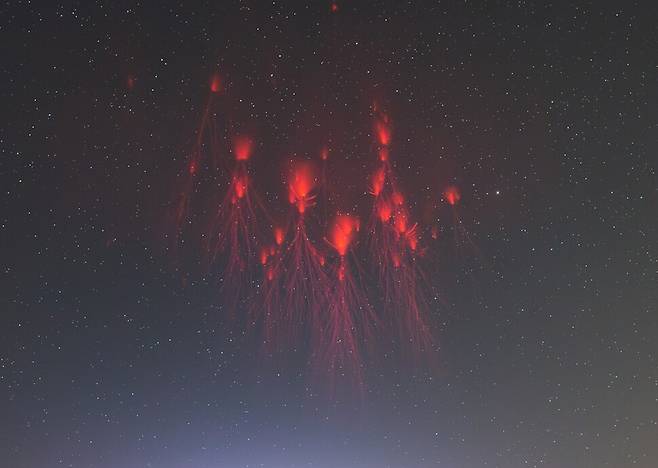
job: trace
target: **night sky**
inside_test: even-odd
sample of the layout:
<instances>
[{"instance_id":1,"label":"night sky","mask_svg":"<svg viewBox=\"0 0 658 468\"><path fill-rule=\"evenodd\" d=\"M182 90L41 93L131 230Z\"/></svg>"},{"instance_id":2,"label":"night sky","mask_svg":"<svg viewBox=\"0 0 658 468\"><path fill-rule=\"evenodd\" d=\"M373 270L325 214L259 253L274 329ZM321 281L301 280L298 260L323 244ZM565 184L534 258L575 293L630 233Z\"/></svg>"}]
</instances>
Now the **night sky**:
<instances>
[{"instance_id":1,"label":"night sky","mask_svg":"<svg viewBox=\"0 0 658 468\"><path fill-rule=\"evenodd\" d=\"M10 2L0 7L0 113L0 466L128 468L305 467L327 468L404 467L658 467L658 177L658 33L655 2L511 2L352 1L252 2ZM232 162L230 135L247 134L256 142L250 165L253 183L273 216L284 217L290 210L282 177L289 158L318 160L322 146L329 146L327 210L348 210L367 220L370 208L369 177L377 162L373 124L375 103L392 121L391 161L420 232L418 266L425 274L423 293L435 340L435 364L407 357L393 341L381 340L363 364L364 384L359 390L342 381L335 392L321 391L329 379L322 368L308 369L308 342L268 356L241 321L250 305L228 300L220 262L205 262L199 235L225 185ZM202 164L203 182L194 185L191 210L181 240L172 248L172 213L206 107L216 135L218 165ZM448 185L460 187L461 201L451 208L441 194ZM360 288L369 292L380 286L366 269ZM221 77L221 91L213 97L208 80ZM312 242L324 245L316 229ZM245 289L257 290L257 277Z\"/></svg>"}]
</instances>

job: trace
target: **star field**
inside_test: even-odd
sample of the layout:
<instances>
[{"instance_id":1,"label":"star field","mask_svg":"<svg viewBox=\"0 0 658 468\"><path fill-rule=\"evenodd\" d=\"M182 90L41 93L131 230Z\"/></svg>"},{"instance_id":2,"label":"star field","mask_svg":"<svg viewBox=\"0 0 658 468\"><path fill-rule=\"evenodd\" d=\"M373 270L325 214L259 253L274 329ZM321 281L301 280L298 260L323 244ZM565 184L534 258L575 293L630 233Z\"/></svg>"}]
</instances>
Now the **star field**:
<instances>
[{"instance_id":1,"label":"star field","mask_svg":"<svg viewBox=\"0 0 658 468\"><path fill-rule=\"evenodd\" d=\"M653 467L658 465L658 292L658 179L656 175L658 119L655 6L648 2L601 3L343 1L333 2L15 2L2 6L0 166L0 465L10 467L186 467L445 468L516 467ZM209 96L209 78L218 71L224 87L209 115L216 123L254 136L254 184L277 216L288 207L279 171L286 157L311 158L329 144L332 204L368 214L368 177L377 157L373 148L373 102L383 102L394 124L391 158L422 230L423 266L432 290L427 301L437 343L439 366L430 369L401 358L394 346L378 348L376 362L367 367L364 395L344 389L334 398L326 398L308 378L303 345L272 360L262 359L253 338L228 317L229 302L220 290L221 272L205 265L193 240L185 239L182 262L166 244L172 201ZM192 226L212 210L210 188L196 188ZM460 187L459 230L441 194L451 183Z\"/></svg>"}]
</instances>

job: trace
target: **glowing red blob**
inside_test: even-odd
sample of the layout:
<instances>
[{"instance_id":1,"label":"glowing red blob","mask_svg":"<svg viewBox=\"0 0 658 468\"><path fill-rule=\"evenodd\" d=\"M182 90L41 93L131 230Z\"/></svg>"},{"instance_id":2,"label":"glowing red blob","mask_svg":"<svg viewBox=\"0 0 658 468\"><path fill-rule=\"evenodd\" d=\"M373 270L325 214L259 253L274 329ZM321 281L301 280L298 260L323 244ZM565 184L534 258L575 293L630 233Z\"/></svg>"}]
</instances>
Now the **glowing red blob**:
<instances>
[{"instance_id":1,"label":"glowing red blob","mask_svg":"<svg viewBox=\"0 0 658 468\"><path fill-rule=\"evenodd\" d=\"M237 161L245 161L249 159L252 153L254 144L252 139L244 136L239 136L234 139L233 148L235 157Z\"/></svg>"},{"instance_id":2,"label":"glowing red blob","mask_svg":"<svg viewBox=\"0 0 658 468\"><path fill-rule=\"evenodd\" d=\"M343 282L345 279L345 274L346 276L345 269L345 264L343 263L342 262L338 269L337 276L339 280L339 281Z\"/></svg>"},{"instance_id":3,"label":"glowing red blob","mask_svg":"<svg viewBox=\"0 0 658 468\"><path fill-rule=\"evenodd\" d=\"M248 183L246 176L236 176L233 180L233 185L236 199L242 199L246 195Z\"/></svg>"},{"instance_id":4,"label":"glowing red blob","mask_svg":"<svg viewBox=\"0 0 658 468\"><path fill-rule=\"evenodd\" d=\"M392 213L392 207L388 201L381 200L377 205L377 214L379 218L382 222L387 222L391 219Z\"/></svg>"},{"instance_id":5,"label":"glowing red blob","mask_svg":"<svg viewBox=\"0 0 658 468\"><path fill-rule=\"evenodd\" d=\"M304 213L307 207L312 205L313 197L311 193L315 186L316 182L314 166L309 162L297 162L293 167L291 171L288 183L289 193L289 202L296 205L299 213Z\"/></svg>"},{"instance_id":6,"label":"glowing red blob","mask_svg":"<svg viewBox=\"0 0 658 468\"><path fill-rule=\"evenodd\" d=\"M461 195L459 189L455 186L448 186L444 191L443 195L445 199L451 206L455 206L461 199Z\"/></svg>"},{"instance_id":7,"label":"glowing red blob","mask_svg":"<svg viewBox=\"0 0 658 468\"><path fill-rule=\"evenodd\" d=\"M404 196L399 192L397 191L392 194L392 199L393 203L397 206L401 206L404 202L405 201Z\"/></svg>"},{"instance_id":8,"label":"glowing red blob","mask_svg":"<svg viewBox=\"0 0 658 468\"><path fill-rule=\"evenodd\" d=\"M408 236L408 240L410 249L414 252L417 248L418 241L417 236L415 233L412 235Z\"/></svg>"},{"instance_id":9,"label":"glowing red blob","mask_svg":"<svg viewBox=\"0 0 658 468\"><path fill-rule=\"evenodd\" d=\"M384 117L376 121L375 126L375 130L378 141L380 145L385 146L389 146L391 142L392 138L392 134L390 126L388 117L384 115Z\"/></svg>"},{"instance_id":10,"label":"glowing red blob","mask_svg":"<svg viewBox=\"0 0 658 468\"><path fill-rule=\"evenodd\" d=\"M410 249L413 251L416 251L418 246L418 242L417 225L414 225L413 227L406 232L406 239Z\"/></svg>"},{"instance_id":11,"label":"glowing red blob","mask_svg":"<svg viewBox=\"0 0 658 468\"><path fill-rule=\"evenodd\" d=\"M387 147L381 147L378 153L379 155L379 159L381 162L385 162L389 160L389 151Z\"/></svg>"},{"instance_id":12,"label":"glowing red blob","mask_svg":"<svg viewBox=\"0 0 658 468\"><path fill-rule=\"evenodd\" d=\"M403 234L407 232L408 226L408 215L403 211L401 211L397 213L396 212L394 225L396 230L399 234Z\"/></svg>"},{"instance_id":13,"label":"glowing red blob","mask_svg":"<svg viewBox=\"0 0 658 468\"><path fill-rule=\"evenodd\" d=\"M279 227L275 227L274 230L274 235L275 241L278 246L282 245L285 237L283 229Z\"/></svg>"},{"instance_id":14,"label":"glowing red blob","mask_svg":"<svg viewBox=\"0 0 658 468\"><path fill-rule=\"evenodd\" d=\"M196 161L197 160L191 160L188 167L189 174L193 176L197 173L198 169L198 165Z\"/></svg>"},{"instance_id":15,"label":"glowing red blob","mask_svg":"<svg viewBox=\"0 0 658 468\"><path fill-rule=\"evenodd\" d=\"M355 233L359 231L360 225L358 218L350 215L338 215L335 220L330 233L331 243L341 257L345 255L355 235Z\"/></svg>"},{"instance_id":16,"label":"glowing red blob","mask_svg":"<svg viewBox=\"0 0 658 468\"><path fill-rule=\"evenodd\" d=\"M383 189L385 182L386 178L386 174L384 168L380 168L374 172L372 176L372 184L371 188L373 196L378 196Z\"/></svg>"},{"instance_id":17,"label":"glowing red blob","mask_svg":"<svg viewBox=\"0 0 658 468\"><path fill-rule=\"evenodd\" d=\"M135 77L132 75L128 75L127 79L126 80L126 85L128 90L132 90L134 88L136 81Z\"/></svg>"},{"instance_id":18,"label":"glowing red blob","mask_svg":"<svg viewBox=\"0 0 658 468\"><path fill-rule=\"evenodd\" d=\"M262 247L260 253L260 263L264 266L267 262L269 256L269 252L267 248L266 247Z\"/></svg>"},{"instance_id":19,"label":"glowing red blob","mask_svg":"<svg viewBox=\"0 0 658 468\"><path fill-rule=\"evenodd\" d=\"M297 199L304 198L309 195L315 184L313 173L310 165L301 163L297 165L293 171L290 183L290 189Z\"/></svg>"},{"instance_id":20,"label":"glowing red blob","mask_svg":"<svg viewBox=\"0 0 658 468\"><path fill-rule=\"evenodd\" d=\"M213 74L210 80L210 84L209 84L211 92L215 93L219 93L221 90L221 81L219 76L216 72L215 74Z\"/></svg>"},{"instance_id":21,"label":"glowing red blob","mask_svg":"<svg viewBox=\"0 0 658 468\"><path fill-rule=\"evenodd\" d=\"M337 13L339 11L339 7L337 3L336 2L332 2L330 8L331 12L333 13Z\"/></svg>"},{"instance_id":22,"label":"glowing red blob","mask_svg":"<svg viewBox=\"0 0 658 468\"><path fill-rule=\"evenodd\" d=\"M329 153L329 149L327 147L323 147L321 151L320 156L322 161L326 161L328 158Z\"/></svg>"}]
</instances>

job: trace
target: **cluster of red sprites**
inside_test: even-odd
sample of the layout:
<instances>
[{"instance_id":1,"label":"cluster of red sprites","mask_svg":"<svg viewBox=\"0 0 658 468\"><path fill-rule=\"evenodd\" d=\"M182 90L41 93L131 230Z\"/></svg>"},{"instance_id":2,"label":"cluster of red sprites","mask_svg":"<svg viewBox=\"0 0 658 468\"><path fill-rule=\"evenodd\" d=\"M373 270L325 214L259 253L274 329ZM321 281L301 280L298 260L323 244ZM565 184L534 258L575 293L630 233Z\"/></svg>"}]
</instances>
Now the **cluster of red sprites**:
<instances>
[{"instance_id":1,"label":"cluster of red sprites","mask_svg":"<svg viewBox=\"0 0 658 468\"><path fill-rule=\"evenodd\" d=\"M290 221L282 224L273 223L254 186L249 163L255 147L252 139L242 136L233 139L234 162L231 168L228 187L211 214L211 226L203 235L210 260L221 271L225 302L233 310L243 310L248 328L254 330L268 352L287 347L309 349L311 368L315 374L346 378L362 384L365 356L394 346L415 356L431 357L436 351L430 328L428 294L419 265L421 238L418 224L414 222L390 161L392 126L388 115L375 107L373 127L378 160L369 180L369 192L372 197L372 210L364 223L355 213L337 213L327 225L324 236L311 236L308 227L308 214L318 204L318 194L327 188L324 176L329 153L326 148L321 151L319 161L301 160L292 162L285 180L288 201L290 205ZM176 207L177 236L189 220L190 202L201 166L203 135L209 117L206 108L195 148L182 175L183 185ZM448 187L443 194L444 200L454 207L459 201L461 193L454 187ZM210 83L211 96L221 91L219 78L215 76ZM268 231L270 239L263 241L260 233ZM359 254L354 254L357 243L363 247ZM368 269L360 265L366 257Z\"/></svg>"}]
</instances>

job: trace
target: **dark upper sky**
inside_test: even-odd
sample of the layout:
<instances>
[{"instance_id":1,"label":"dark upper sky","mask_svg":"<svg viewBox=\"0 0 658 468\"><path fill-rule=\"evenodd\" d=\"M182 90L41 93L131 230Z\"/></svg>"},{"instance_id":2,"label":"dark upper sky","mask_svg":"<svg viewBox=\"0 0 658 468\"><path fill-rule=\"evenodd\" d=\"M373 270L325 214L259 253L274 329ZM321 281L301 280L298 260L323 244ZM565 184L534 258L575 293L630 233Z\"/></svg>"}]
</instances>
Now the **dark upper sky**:
<instances>
[{"instance_id":1,"label":"dark upper sky","mask_svg":"<svg viewBox=\"0 0 658 468\"><path fill-rule=\"evenodd\" d=\"M336 2L278 2L19 2L1 7L0 204L0 458L6 467L346 467L654 467L658 465L657 270L658 35L653 2L554 4L543 2L373 2L348 0ZM422 265L431 291L429 309L439 350L438 368L417 366L380 344L367 371L365 395L318 396L309 383L302 350L263 360L252 338L227 317L227 300L217 286L223 272L204 266L192 240L179 259L163 246L171 208L208 99L208 79L219 71L224 89L209 112L228 154L225 134L248 133L258 142L252 163L254 183L276 215L287 209L279 172L287 157L314 157L325 143L331 147L332 208L368 210L367 177L374 165L372 102L384 105L395 126L391 160L424 232ZM460 230L440 195L447 183L461 187ZM212 201L212 186L195 191L195 219L202 219ZM433 243L429 231L439 225L440 239ZM471 238L467 250L453 241Z\"/></svg>"}]
</instances>

